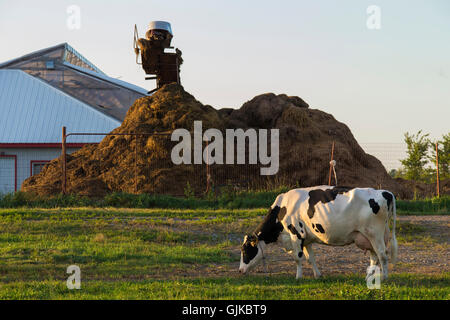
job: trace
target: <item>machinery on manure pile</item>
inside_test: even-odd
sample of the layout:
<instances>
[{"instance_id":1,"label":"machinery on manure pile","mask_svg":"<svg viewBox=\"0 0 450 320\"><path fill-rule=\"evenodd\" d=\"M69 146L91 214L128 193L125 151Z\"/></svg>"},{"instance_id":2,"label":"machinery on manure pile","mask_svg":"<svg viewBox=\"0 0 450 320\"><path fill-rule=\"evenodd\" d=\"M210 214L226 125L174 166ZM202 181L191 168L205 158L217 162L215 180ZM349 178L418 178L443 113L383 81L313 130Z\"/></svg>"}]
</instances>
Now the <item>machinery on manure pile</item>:
<instances>
[{"instance_id":1,"label":"machinery on manure pile","mask_svg":"<svg viewBox=\"0 0 450 320\"><path fill-rule=\"evenodd\" d=\"M171 46L171 42L173 35L170 23L163 21L153 21L149 23L149 28L145 35L145 39L138 36L137 26L135 24L134 35L134 49L136 56L136 63L141 65L147 75L146 80L151 80L156 79L156 88L147 93L152 93L161 87L166 84L175 82L180 84L180 66L183 61L180 50ZM141 62L139 62L139 54L141 57Z\"/></svg>"}]
</instances>

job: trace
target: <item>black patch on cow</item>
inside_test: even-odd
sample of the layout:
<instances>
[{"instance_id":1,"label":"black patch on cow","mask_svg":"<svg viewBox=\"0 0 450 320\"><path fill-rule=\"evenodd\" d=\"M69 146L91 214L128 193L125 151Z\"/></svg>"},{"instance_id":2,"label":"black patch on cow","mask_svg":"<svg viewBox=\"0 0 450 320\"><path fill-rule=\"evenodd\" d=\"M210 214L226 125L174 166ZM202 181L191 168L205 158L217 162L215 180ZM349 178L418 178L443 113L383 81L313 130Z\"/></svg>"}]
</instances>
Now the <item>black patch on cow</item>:
<instances>
[{"instance_id":1,"label":"black patch on cow","mask_svg":"<svg viewBox=\"0 0 450 320\"><path fill-rule=\"evenodd\" d=\"M303 226L302 222L299 222L300 229L301 228L303 228Z\"/></svg>"},{"instance_id":2,"label":"black patch on cow","mask_svg":"<svg viewBox=\"0 0 450 320\"><path fill-rule=\"evenodd\" d=\"M269 209L268 213L264 220L259 224L254 233L257 235L259 240L264 240L266 244L278 241L277 240L279 235L283 229L283 227L280 221L277 222L277 219L280 212L281 211L279 206L275 206L273 209Z\"/></svg>"},{"instance_id":3,"label":"black patch on cow","mask_svg":"<svg viewBox=\"0 0 450 320\"><path fill-rule=\"evenodd\" d=\"M288 230L293 234L297 236L297 237L300 241L300 251L298 252L298 256L300 259L303 255L303 240L300 234L296 228L291 224L288 225ZM303 223L299 222L300 226L303 228L302 224Z\"/></svg>"},{"instance_id":4,"label":"black patch on cow","mask_svg":"<svg viewBox=\"0 0 450 320\"><path fill-rule=\"evenodd\" d=\"M278 219L279 221L283 220L284 216L286 215L287 211L286 207L282 207L279 212L278 215Z\"/></svg>"},{"instance_id":5,"label":"black patch on cow","mask_svg":"<svg viewBox=\"0 0 450 320\"><path fill-rule=\"evenodd\" d=\"M303 255L303 239L301 239L300 242L300 250L298 254L298 256L300 259Z\"/></svg>"},{"instance_id":6,"label":"black patch on cow","mask_svg":"<svg viewBox=\"0 0 450 320\"><path fill-rule=\"evenodd\" d=\"M380 208L380 207L377 202L373 199L369 199L369 204L372 209L373 213L376 214L379 212Z\"/></svg>"},{"instance_id":7,"label":"black patch on cow","mask_svg":"<svg viewBox=\"0 0 450 320\"><path fill-rule=\"evenodd\" d=\"M383 194L382 195L387 201L388 210L391 210L391 206L393 199L393 197L392 193L385 191L381 193Z\"/></svg>"},{"instance_id":8,"label":"black patch on cow","mask_svg":"<svg viewBox=\"0 0 450 320\"><path fill-rule=\"evenodd\" d=\"M257 245L254 246L250 243L255 242L256 244L257 239L257 235L249 235L251 236L247 236L247 240L246 241L242 246L241 250L243 257L243 262L248 265L250 261L256 256L258 252L258 248Z\"/></svg>"},{"instance_id":9,"label":"black patch on cow","mask_svg":"<svg viewBox=\"0 0 450 320\"><path fill-rule=\"evenodd\" d=\"M321 224L316 224L315 227L316 232L325 233L325 231L322 226Z\"/></svg>"},{"instance_id":10,"label":"black patch on cow","mask_svg":"<svg viewBox=\"0 0 450 320\"><path fill-rule=\"evenodd\" d=\"M293 234L297 236L298 239L302 240L302 238L300 234L296 228L291 224L288 227L289 231Z\"/></svg>"},{"instance_id":11,"label":"black patch on cow","mask_svg":"<svg viewBox=\"0 0 450 320\"><path fill-rule=\"evenodd\" d=\"M354 188L349 187L339 186L340 187L335 187L331 189L321 190L322 189L311 190L309 193L309 198L308 202L309 206L307 212L310 219L313 218L315 210L314 206L319 202L325 203L330 202L335 200L338 194L342 194L349 191L353 189Z\"/></svg>"}]
</instances>

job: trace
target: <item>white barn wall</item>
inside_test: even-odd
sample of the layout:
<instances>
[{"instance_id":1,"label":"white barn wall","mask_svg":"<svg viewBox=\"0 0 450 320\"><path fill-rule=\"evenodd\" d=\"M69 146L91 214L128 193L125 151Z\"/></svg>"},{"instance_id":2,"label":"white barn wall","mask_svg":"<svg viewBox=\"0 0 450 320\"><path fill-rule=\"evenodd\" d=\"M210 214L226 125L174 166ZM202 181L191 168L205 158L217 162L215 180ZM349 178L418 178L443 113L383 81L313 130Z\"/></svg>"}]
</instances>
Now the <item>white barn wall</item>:
<instances>
[{"instance_id":1,"label":"white barn wall","mask_svg":"<svg viewBox=\"0 0 450 320\"><path fill-rule=\"evenodd\" d=\"M24 180L30 177L31 165L31 161L35 161L40 160L45 161L49 161L59 157L61 154L61 148L0 148L0 154L4 153L4 155L15 155L17 158L17 191L19 191ZM67 151L69 154L80 149L78 148L68 148ZM0 181L0 185L5 182ZM14 192L14 190L10 190L10 192Z\"/></svg>"}]
</instances>

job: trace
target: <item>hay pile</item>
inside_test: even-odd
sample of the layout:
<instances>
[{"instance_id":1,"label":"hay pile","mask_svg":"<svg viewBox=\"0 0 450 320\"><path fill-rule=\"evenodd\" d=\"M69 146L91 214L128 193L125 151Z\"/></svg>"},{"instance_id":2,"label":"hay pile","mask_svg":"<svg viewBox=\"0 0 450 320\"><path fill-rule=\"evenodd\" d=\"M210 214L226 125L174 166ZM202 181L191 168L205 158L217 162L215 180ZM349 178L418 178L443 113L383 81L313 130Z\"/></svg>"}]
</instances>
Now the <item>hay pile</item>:
<instances>
[{"instance_id":1,"label":"hay pile","mask_svg":"<svg viewBox=\"0 0 450 320\"><path fill-rule=\"evenodd\" d=\"M265 183L281 184L301 187L328 183L328 178L331 141L335 141L338 181L340 185L380 187L392 190L403 198L407 197L404 188L389 176L379 160L363 151L346 125L335 120L333 116L319 110L312 109L301 98L269 93L258 96L247 102L239 110L229 109L217 110L210 106L202 104L177 84L171 84L163 87L151 96L138 99L130 108L124 121L120 127L115 129L112 133L147 133L152 132L169 133L178 127L192 130L194 120L202 120L204 129L211 128L223 129L228 128L280 128L280 170L276 176L266 177ZM175 194L184 194L187 181L196 193L204 192L206 183L205 165L187 165L175 166L170 160L171 147L176 143L170 141L170 137L152 136L142 136L137 139L138 161L135 168L135 157L136 139L131 136L106 136L99 145L88 145L67 157L67 189L69 193L92 196L101 196L113 191L135 192L136 188L140 192ZM22 190L44 195L61 193L62 178L61 171L61 158L49 162L40 174L29 178L22 184ZM261 177L241 169L234 170L225 168L216 168L218 177L221 169L221 174L234 177L245 176L245 180L256 180L261 187ZM216 185L227 183L224 179L219 183L217 178Z\"/></svg>"}]
</instances>

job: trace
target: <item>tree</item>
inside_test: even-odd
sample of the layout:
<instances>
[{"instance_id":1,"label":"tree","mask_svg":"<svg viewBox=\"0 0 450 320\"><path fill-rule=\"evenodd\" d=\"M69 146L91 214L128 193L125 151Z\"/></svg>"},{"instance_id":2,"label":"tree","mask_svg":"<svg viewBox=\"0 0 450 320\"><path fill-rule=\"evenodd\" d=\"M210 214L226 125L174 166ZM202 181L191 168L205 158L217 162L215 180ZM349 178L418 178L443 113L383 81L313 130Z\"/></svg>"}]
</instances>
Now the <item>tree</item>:
<instances>
[{"instance_id":1,"label":"tree","mask_svg":"<svg viewBox=\"0 0 450 320\"><path fill-rule=\"evenodd\" d=\"M422 134L422 130L420 130L415 134L404 133L405 140L404 140L407 145L407 158L400 161L405 171L405 178L409 180L413 180L418 181L426 178L427 174L425 167L429 159L428 155L428 151L431 144L429 137L428 139L429 134Z\"/></svg>"},{"instance_id":2,"label":"tree","mask_svg":"<svg viewBox=\"0 0 450 320\"><path fill-rule=\"evenodd\" d=\"M396 169L391 169L388 174L393 178L396 178L397 176L398 170Z\"/></svg>"},{"instance_id":3,"label":"tree","mask_svg":"<svg viewBox=\"0 0 450 320\"><path fill-rule=\"evenodd\" d=\"M445 179L450 178L450 132L445 135L443 135L442 140L436 141L431 144L431 150L429 159L434 166L432 172L434 176L434 182L436 175L436 143L438 144L439 166L439 171L440 179Z\"/></svg>"},{"instance_id":4,"label":"tree","mask_svg":"<svg viewBox=\"0 0 450 320\"><path fill-rule=\"evenodd\" d=\"M389 171L389 175L393 178L395 179L396 178L405 178L405 173L403 169L404 168L399 168L397 169L392 169Z\"/></svg>"}]
</instances>

